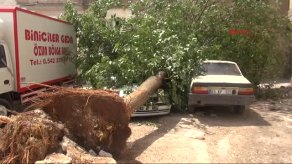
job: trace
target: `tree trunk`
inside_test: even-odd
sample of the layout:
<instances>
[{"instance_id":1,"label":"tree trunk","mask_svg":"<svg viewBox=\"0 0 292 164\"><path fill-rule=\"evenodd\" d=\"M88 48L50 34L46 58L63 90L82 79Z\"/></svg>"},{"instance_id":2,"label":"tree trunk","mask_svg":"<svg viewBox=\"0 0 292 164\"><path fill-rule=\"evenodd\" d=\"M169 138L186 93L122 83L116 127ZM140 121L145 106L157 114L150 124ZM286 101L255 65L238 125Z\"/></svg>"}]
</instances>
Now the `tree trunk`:
<instances>
[{"instance_id":1,"label":"tree trunk","mask_svg":"<svg viewBox=\"0 0 292 164\"><path fill-rule=\"evenodd\" d=\"M163 83L163 79L165 78L166 74L163 72L159 72L156 76L152 76L150 77L139 86L135 91L124 98L124 100L128 108L128 116L130 117L133 112L134 112L146 102L150 96L156 92L162 85Z\"/></svg>"}]
</instances>

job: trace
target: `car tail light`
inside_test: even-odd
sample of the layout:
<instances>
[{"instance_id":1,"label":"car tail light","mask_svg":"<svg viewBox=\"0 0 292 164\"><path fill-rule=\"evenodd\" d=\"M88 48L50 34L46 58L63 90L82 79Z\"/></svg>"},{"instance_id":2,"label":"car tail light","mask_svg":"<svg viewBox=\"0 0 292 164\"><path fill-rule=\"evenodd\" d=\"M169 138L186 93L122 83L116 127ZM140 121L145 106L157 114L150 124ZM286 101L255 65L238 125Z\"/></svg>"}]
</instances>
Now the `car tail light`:
<instances>
[{"instance_id":1,"label":"car tail light","mask_svg":"<svg viewBox=\"0 0 292 164\"><path fill-rule=\"evenodd\" d=\"M253 88L239 88L238 93L238 95L253 95L254 93L254 92Z\"/></svg>"},{"instance_id":2,"label":"car tail light","mask_svg":"<svg viewBox=\"0 0 292 164\"><path fill-rule=\"evenodd\" d=\"M206 87L200 87L196 86L192 88L192 93L195 94L208 94L208 88Z\"/></svg>"}]
</instances>

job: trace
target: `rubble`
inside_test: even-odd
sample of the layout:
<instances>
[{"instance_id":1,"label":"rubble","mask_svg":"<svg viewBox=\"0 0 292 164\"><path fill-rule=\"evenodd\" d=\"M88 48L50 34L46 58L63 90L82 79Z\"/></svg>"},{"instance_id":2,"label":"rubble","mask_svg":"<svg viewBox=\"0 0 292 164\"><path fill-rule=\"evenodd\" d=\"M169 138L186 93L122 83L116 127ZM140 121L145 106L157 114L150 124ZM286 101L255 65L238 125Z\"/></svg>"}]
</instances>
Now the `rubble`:
<instances>
[{"instance_id":1,"label":"rubble","mask_svg":"<svg viewBox=\"0 0 292 164\"><path fill-rule=\"evenodd\" d=\"M80 146L76 143L68 138L69 137L64 136L62 141L61 144L63 151L66 152L66 156L72 159L72 163L116 163L116 162L109 153L106 153L110 155L110 156L105 157L103 156L97 156L95 152L93 150L89 150L88 152L82 147Z\"/></svg>"},{"instance_id":2,"label":"rubble","mask_svg":"<svg viewBox=\"0 0 292 164\"><path fill-rule=\"evenodd\" d=\"M81 150L72 145L68 145L67 150L67 155L65 156L71 157L73 163L116 163L116 162L113 158L109 157L105 157L95 156Z\"/></svg>"},{"instance_id":3,"label":"rubble","mask_svg":"<svg viewBox=\"0 0 292 164\"><path fill-rule=\"evenodd\" d=\"M35 164L49 164L53 163L64 164L68 164L72 163L72 158L69 157L61 153L55 153L51 154L47 156L46 157L44 160L40 161L36 161Z\"/></svg>"},{"instance_id":4,"label":"rubble","mask_svg":"<svg viewBox=\"0 0 292 164\"><path fill-rule=\"evenodd\" d=\"M38 164L59 163L116 163L111 154L101 150L98 157L92 149L91 154L84 148L80 146L75 142L69 139L66 135L70 136L63 124L52 121L50 117L41 110L34 110L36 111L31 111L20 114L11 118L3 116L4 120L9 120L4 128L0 128L0 163L34 163Z\"/></svg>"},{"instance_id":5,"label":"rubble","mask_svg":"<svg viewBox=\"0 0 292 164\"><path fill-rule=\"evenodd\" d=\"M112 159L112 155L111 154L106 152L102 150L100 150L99 155L99 156L104 157L111 157Z\"/></svg>"}]
</instances>

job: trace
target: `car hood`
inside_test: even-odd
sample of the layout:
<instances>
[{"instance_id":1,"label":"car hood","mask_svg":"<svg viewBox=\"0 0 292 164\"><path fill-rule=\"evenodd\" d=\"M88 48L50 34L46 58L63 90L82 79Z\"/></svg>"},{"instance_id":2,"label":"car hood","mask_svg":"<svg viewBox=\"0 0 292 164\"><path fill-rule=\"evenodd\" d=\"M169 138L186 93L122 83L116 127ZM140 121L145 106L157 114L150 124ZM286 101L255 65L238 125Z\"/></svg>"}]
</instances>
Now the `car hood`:
<instances>
[{"instance_id":1,"label":"car hood","mask_svg":"<svg viewBox=\"0 0 292 164\"><path fill-rule=\"evenodd\" d=\"M204 76L200 76L193 78L192 83L225 83L242 84L251 84L250 81L249 81L243 76L226 75L206 75Z\"/></svg>"}]
</instances>

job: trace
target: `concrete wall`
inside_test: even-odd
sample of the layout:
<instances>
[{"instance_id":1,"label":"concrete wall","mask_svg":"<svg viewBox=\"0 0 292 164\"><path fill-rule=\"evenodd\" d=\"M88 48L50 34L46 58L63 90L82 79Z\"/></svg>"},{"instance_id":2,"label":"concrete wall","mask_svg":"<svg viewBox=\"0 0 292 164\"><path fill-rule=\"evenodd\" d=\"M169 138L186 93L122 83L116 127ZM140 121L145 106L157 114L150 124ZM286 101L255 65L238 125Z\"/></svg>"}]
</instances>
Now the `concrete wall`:
<instances>
[{"instance_id":1,"label":"concrete wall","mask_svg":"<svg viewBox=\"0 0 292 164\"><path fill-rule=\"evenodd\" d=\"M292 4L291 0L289 2L289 7L288 16L291 21L292 21Z\"/></svg>"},{"instance_id":2,"label":"concrete wall","mask_svg":"<svg viewBox=\"0 0 292 164\"><path fill-rule=\"evenodd\" d=\"M0 0L0 5L11 5L20 6L20 7L46 15L57 18L63 11L66 0ZM120 8L114 8L109 10L107 14L107 18L109 18L113 15L115 15L118 17L127 18L131 16L131 12L128 8L124 7ZM78 11L83 12L88 6L88 4L93 0L69 0L77 7ZM138 1L136 0L131 0L133 1L127 0L121 0L122 4L127 5L133 2Z\"/></svg>"},{"instance_id":3,"label":"concrete wall","mask_svg":"<svg viewBox=\"0 0 292 164\"><path fill-rule=\"evenodd\" d=\"M5 5L15 5L18 3L14 0L1 0L0 2L0 6Z\"/></svg>"},{"instance_id":4,"label":"concrete wall","mask_svg":"<svg viewBox=\"0 0 292 164\"><path fill-rule=\"evenodd\" d=\"M107 13L106 19L112 18L110 17L116 15L116 17L125 18L129 18L132 14L131 10L127 8L115 8L108 10Z\"/></svg>"},{"instance_id":5,"label":"concrete wall","mask_svg":"<svg viewBox=\"0 0 292 164\"><path fill-rule=\"evenodd\" d=\"M0 6L5 5L10 5L17 6L46 15L53 17L57 17L62 13L64 9L64 5L66 1L67 0L0 0ZM76 5L77 9L81 12L85 10L91 0L70 0L72 3Z\"/></svg>"},{"instance_id":6,"label":"concrete wall","mask_svg":"<svg viewBox=\"0 0 292 164\"><path fill-rule=\"evenodd\" d=\"M28 6L22 6L22 7L32 11L36 11L35 12L43 14L48 16L57 18L58 17L63 13L64 9L64 4L36 4L38 5ZM76 5L76 6L81 13L84 9L82 6L83 5Z\"/></svg>"}]
</instances>

